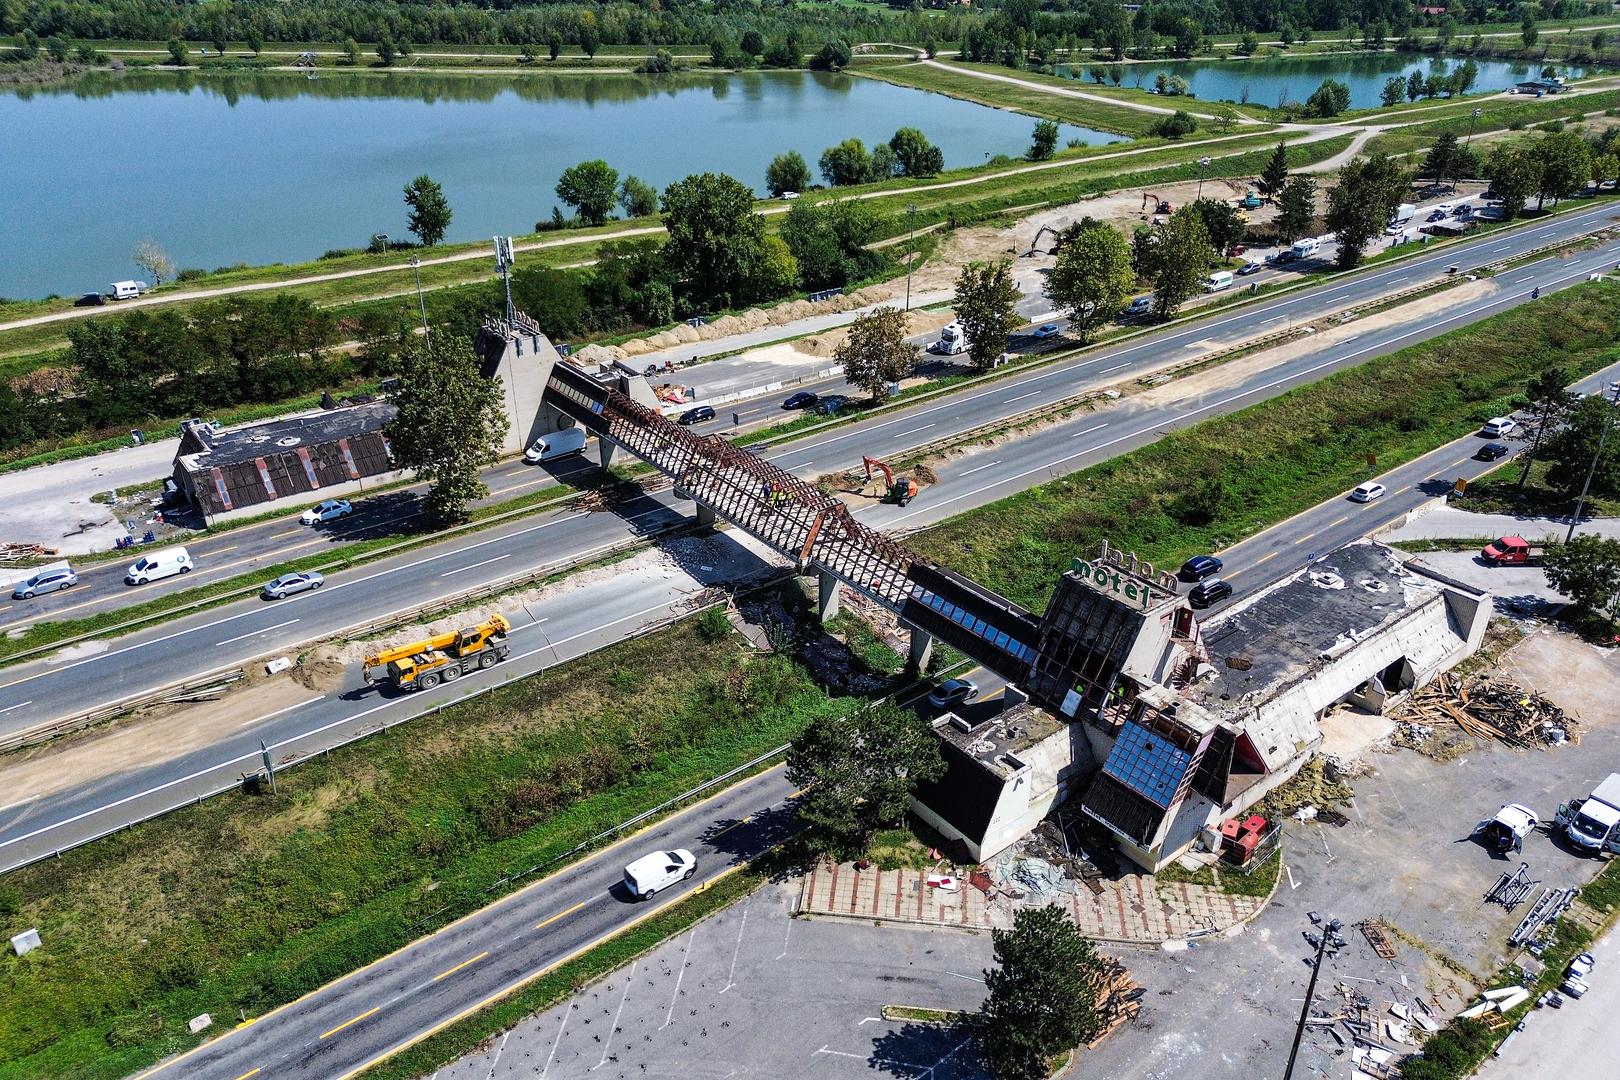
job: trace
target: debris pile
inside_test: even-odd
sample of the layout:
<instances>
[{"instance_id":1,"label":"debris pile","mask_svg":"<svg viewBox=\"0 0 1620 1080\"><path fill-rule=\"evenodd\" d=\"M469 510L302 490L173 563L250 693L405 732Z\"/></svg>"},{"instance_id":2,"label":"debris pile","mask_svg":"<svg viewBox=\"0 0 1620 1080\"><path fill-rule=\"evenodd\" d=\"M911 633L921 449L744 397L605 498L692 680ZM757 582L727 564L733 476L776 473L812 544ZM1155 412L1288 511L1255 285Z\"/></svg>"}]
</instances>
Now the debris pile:
<instances>
[{"instance_id":1,"label":"debris pile","mask_svg":"<svg viewBox=\"0 0 1620 1080\"><path fill-rule=\"evenodd\" d=\"M1083 843L1076 833L1077 827L1071 808L1060 808L1021 842L1006 850L988 867L994 885L1016 898L1028 896L1078 895L1082 886L1098 896L1106 890L1101 882L1107 872L1089 852L1102 850Z\"/></svg>"},{"instance_id":2,"label":"debris pile","mask_svg":"<svg viewBox=\"0 0 1620 1080\"><path fill-rule=\"evenodd\" d=\"M1504 676L1477 675L1467 678L1445 672L1427 686L1414 693L1401 723L1417 730L1453 723L1464 732L1479 739L1494 739L1521 750L1537 744L1557 746L1577 739L1578 716L1567 713L1538 692L1530 692Z\"/></svg>"},{"instance_id":3,"label":"debris pile","mask_svg":"<svg viewBox=\"0 0 1620 1080\"><path fill-rule=\"evenodd\" d=\"M59 555L59 549L31 543L6 542L0 544L0 565L17 565L34 558L53 557Z\"/></svg>"},{"instance_id":4,"label":"debris pile","mask_svg":"<svg viewBox=\"0 0 1620 1080\"><path fill-rule=\"evenodd\" d=\"M1375 1012L1372 998L1343 982L1337 982L1333 994L1323 996L1306 1020L1307 1025L1330 1035L1340 1047L1350 1053L1353 1080L1399 1080L1398 1060L1410 1051L1394 1049L1390 1044L1415 1045L1421 1043L1423 1035L1437 1032L1441 1026L1432 1007L1420 997L1413 997L1411 1004L1400 1001L1387 1002L1388 1016Z\"/></svg>"},{"instance_id":5,"label":"debris pile","mask_svg":"<svg viewBox=\"0 0 1620 1080\"><path fill-rule=\"evenodd\" d=\"M1140 1002L1145 990L1130 978L1129 971L1118 960L1107 958L1107 968L1097 985L1097 1010L1103 1021L1103 1028L1096 1037L1087 1044L1087 1048L1094 1048L1118 1027L1129 1020L1134 1020L1140 1011Z\"/></svg>"}]
</instances>

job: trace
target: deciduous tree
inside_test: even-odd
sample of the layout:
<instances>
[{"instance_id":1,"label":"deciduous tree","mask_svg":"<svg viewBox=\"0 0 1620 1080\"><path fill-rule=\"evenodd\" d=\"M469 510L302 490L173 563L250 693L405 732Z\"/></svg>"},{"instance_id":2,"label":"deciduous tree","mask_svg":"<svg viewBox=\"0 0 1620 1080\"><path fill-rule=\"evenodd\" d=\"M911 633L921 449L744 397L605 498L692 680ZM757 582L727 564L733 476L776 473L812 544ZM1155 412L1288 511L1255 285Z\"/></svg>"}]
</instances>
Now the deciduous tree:
<instances>
[{"instance_id":1,"label":"deciduous tree","mask_svg":"<svg viewBox=\"0 0 1620 1080\"><path fill-rule=\"evenodd\" d=\"M1210 242L1201 217L1196 210L1185 206L1171 215L1165 225L1155 230L1156 241L1145 246L1144 257L1154 282L1153 313L1162 320L1172 317L1186 301L1195 294L1208 266L1211 250Z\"/></svg>"},{"instance_id":2,"label":"deciduous tree","mask_svg":"<svg viewBox=\"0 0 1620 1080\"><path fill-rule=\"evenodd\" d=\"M871 158L861 140L857 138L849 138L823 152L819 160L820 171L828 184L832 186L843 186L865 183L872 172Z\"/></svg>"},{"instance_id":3,"label":"deciduous tree","mask_svg":"<svg viewBox=\"0 0 1620 1080\"><path fill-rule=\"evenodd\" d=\"M1551 197L1555 203L1580 192L1592 177L1592 151L1585 139L1570 130L1542 135L1533 149L1542 162L1540 182L1537 187L1538 209Z\"/></svg>"},{"instance_id":4,"label":"deciduous tree","mask_svg":"<svg viewBox=\"0 0 1620 1080\"><path fill-rule=\"evenodd\" d=\"M407 227L425 247L435 246L443 239L452 218L453 213L441 186L424 173L406 185L404 189L404 201L409 209Z\"/></svg>"},{"instance_id":5,"label":"deciduous tree","mask_svg":"<svg viewBox=\"0 0 1620 1080\"><path fill-rule=\"evenodd\" d=\"M843 366L845 379L851 384L865 390L872 399L881 401L887 398L890 385L909 375L917 361L917 346L905 341L906 317L898 308L882 307L859 317L850 325L847 338L834 353L834 360Z\"/></svg>"},{"instance_id":6,"label":"deciduous tree","mask_svg":"<svg viewBox=\"0 0 1620 1080\"><path fill-rule=\"evenodd\" d=\"M1003 260L989 263L970 263L963 268L956 285L954 304L957 321L961 323L970 344L969 354L974 367L983 370L991 369L1004 355L1012 331L1020 322L1015 305L1022 296L1012 279L1010 261Z\"/></svg>"},{"instance_id":7,"label":"deciduous tree","mask_svg":"<svg viewBox=\"0 0 1620 1080\"><path fill-rule=\"evenodd\" d=\"M761 279L758 266L763 258L764 221L753 211L754 197L752 190L728 175L713 173L693 175L666 187L663 197L663 220L669 236L663 251L680 295L694 304L728 306L757 299L749 292Z\"/></svg>"},{"instance_id":8,"label":"deciduous tree","mask_svg":"<svg viewBox=\"0 0 1620 1080\"><path fill-rule=\"evenodd\" d=\"M1600 616L1612 623L1615 617L1617 599L1620 595L1620 541L1584 533L1565 544L1550 546L1544 557L1544 568L1549 583L1586 611Z\"/></svg>"},{"instance_id":9,"label":"deciduous tree","mask_svg":"<svg viewBox=\"0 0 1620 1080\"><path fill-rule=\"evenodd\" d=\"M1042 161L1050 159L1054 153L1059 134L1059 128L1056 122L1048 120L1038 120L1035 125L1032 138L1032 144L1026 156L1032 161Z\"/></svg>"},{"instance_id":10,"label":"deciduous tree","mask_svg":"<svg viewBox=\"0 0 1620 1080\"><path fill-rule=\"evenodd\" d=\"M889 147L893 151L901 175L909 177L929 177L937 175L943 169L943 153L938 147L930 143L919 129L912 127L903 127L896 132L889 142Z\"/></svg>"},{"instance_id":11,"label":"deciduous tree","mask_svg":"<svg viewBox=\"0 0 1620 1080\"><path fill-rule=\"evenodd\" d=\"M1341 169L1337 185L1329 192L1326 225L1336 234L1338 266L1347 269L1359 264L1369 243L1380 234L1397 207L1406 188L1407 178L1404 170L1387 155L1375 154L1370 156L1354 158Z\"/></svg>"},{"instance_id":12,"label":"deciduous tree","mask_svg":"<svg viewBox=\"0 0 1620 1080\"><path fill-rule=\"evenodd\" d=\"M580 220L592 225L603 224L612 212L617 200L618 172L601 159L594 159L571 166L562 172L555 189L557 196L564 204L574 208Z\"/></svg>"},{"instance_id":13,"label":"deciduous tree","mask_svg":"<svg viewBox=\"0 0 1620 1080\"><path fill-rule=\"evenodd\" d=\"M1283 187L1277 201L1279 210L1275 223L1280 238L1288 244L1309 232L1316 215L1316 183L1313 177L1304 174L1290 177Z\"/></svg>"},{"instance_id":14,"label":"deciduous tree","mask_svg":"<svg viewBox=\"0 0 1620 1080\"><path fill-rule=\"evenodd\" d=\"M652 185L632 175L627 175L622 181L619 191L619 203L628 218L651 216L658 211L658 193Z\"/></svg>"},{"instance_id":15,"label":"deciduous tree","mask_svg":"<svg viewBox=\"0 0 1620 1080\"><path fill-rule=\"evenodd\" d=\"M795 804L797 816L824 849L846 855L861 852L876 829L902 821L916 786L939 778L945 766L929 723L912 710L886 703L840 715L818 717L794 740L787 759L787 779L802 791Z\"/></svg>"},{"instance_id":16,"label":"deciduous tree","mask_svg":"<svg viewBox=\"0 0 1620 1080\"><path fill-rule=\"evenodd\" d=\"M1548 484L1573 499L1581 489L1595 457L1598 463L1592 475L1590 492L1594 495L1612 496L1620 493L1620 434L1611 430L1606 441L1602 433L1615 419L1615 406L1601 394L1582 399L1569 411L1567 424L1546 440L1544 454L1550 464L1547 475Z\"/></svg>"},{"instance_id":17,"label":"deciduous tree","mask_svg":"<svg viewBox=\"0 0 1620 1080\"><path fill-rule=\"evenodd\" d=\"M442 332L429 338L412 337L400 350L400 387L393 398L398 412L385 428L396 462L430 485L424 504L425 511L438 521L464 520L469 503L489 493L480 471L496 461L508 426L499 381L484 378L468 342Z\"/></svg>"},{"instance_id":18,"label":"deciduous tree","mask_svg":"<svg viewBox=\"0 0 1620 1080\"><path fill-rule=\"evenodd\" d=\"M1071 326L1081 341L1089 341L1096 330L1110 322L1126 302L1134 284L1130 245L1118 231L1106 225L1094 225L1065 240L1045 285L1045 295L1068 315Z\"/></svg>"},{"instance_id":19,"label":"deciduous tree","mask_svg":"<svg viewBox=\"0 0 1620 1080\"><path fill-rule=\"evenodd\" d=\"M787 192L803 192L810 186L812 178L806 161L798 151L794 150L775 156L766 169L766 186L773 196L778 197Z\"/></svg>"},{"instance_id":20,"label":"deciduous tree","mask_svg":"<svg viewBox=\"0 0 1620 1080\"><path fill-rule=\"evenodd\" d=\"M1494 146L1486 159L1483 172L1496 196L1502 200L1503 220L1514 220L1523 210L1525 201L1541 187L1542 160L1531 148L1519 143Z\"/></svg>"},{"instance_id":21,"label":"deciduous tree","mask_svg":"<svg viewBox=\"0 0 1620 1080\"><path fill-rule=\"evenodd\" d=\"M144 272L151 277L153 286L159 285L175 276L176 268L174 263L159 244L153 238L145 238L138 243L132 253L132 261Z\"/></svg>"},{"instance_id":22,"label":"deciduous tree","mask_svg":"<svg viewBox=\"0 0 1620 1080\"><path fill-rule=\"evenodd\" d=\"M973 1021L977 1039L997 1080L1047 1080L1058 1056L1099 1035L1105 1023L1098 1009L1098 995L1108 965L1060 907L1018 909L1011 930L992 929L995 968L984 971L987 998Z\"/></svg>"}]
</instances>

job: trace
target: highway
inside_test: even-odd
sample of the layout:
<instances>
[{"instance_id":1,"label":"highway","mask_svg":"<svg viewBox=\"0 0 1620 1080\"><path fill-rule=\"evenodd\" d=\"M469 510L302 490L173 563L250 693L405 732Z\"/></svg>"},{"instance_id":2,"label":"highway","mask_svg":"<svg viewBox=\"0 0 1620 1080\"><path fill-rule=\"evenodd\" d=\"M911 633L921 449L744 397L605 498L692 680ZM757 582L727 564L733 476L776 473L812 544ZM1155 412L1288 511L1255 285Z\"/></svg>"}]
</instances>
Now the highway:
<instances>
[{"instance_id":1,"label":"highway","mask_svg":"<svg viewBox=\"0 0 1620 1080\"><path fill-rule=\"evenodd\" d=\"M1616 215L1607 203L1562 215L1541 224L1438 247L1434 251L1334 283L1212 314L1054 362L1028 374L1000 380L983 392L990 402L999 387L1018 385L1020 412L1091 387L1130 380L1142 372L1316 317L1325 311L1359 304L1441 277L1447 265L1479 266L1594 229ZM139 555L80 567L81 583L73 589L20 602L0 595L0 632L9 632L47 618L83 618L137 602L269 568L287 560L330 550L335 560L346 543L380 536L414 515L416 488L405 488L359 501L354 517L312 529L296 522L302 506L288 508L286 518L241 527L216 536L184 541L198 568L193 573L133 588L123 584L123 569ZM797 459L777 459L784 468L826 471L809 451L826 445L844 454L860 433L882 427L865 451L889 455L948 433L930 425L909 436L906 427L869 421L843 427L837 439L811 436L790 445L807 450ZM515 461L498 465L485 473L493 502L521 496L586 469L588 463L578 459L537 468ZM791 417L779 407L785 391L720 408L717 420L693 428L701 433L731 434L734 414L745 429ZM1066 319L1051 316L1050 303L1038 294L1039 274L1020 270L1015 276L1025 295L1017 307L1026 318L1067 328ZM792 388L823 394L852 392L841 378L807 381ZM1036 352L1062 343L1060 339L1041 342L1022 334L1011 343L1014 353ZM936 376L960 367L950 359L929 354L923 371ZM969 425L991 423L1007 413L975 407L966 420ZM920 405L884 414L898 420L924 414L935 421L933 405ZM1269 283L1296 271L1269 269L1241 283ZM679 370L680 380L702 383L705 364ZM1332 250L1329 244L1317 261L1291 264L1299 268L1324 266ZM858 466L860 453L851 451L837 468ZM970 387L941 400L951 401L981 393ZM921 345L937 337L936 333L913 339Z\"/></svg>"},{"instance_id":2,"label":"highway","mask_svg":"<svg viewBox=\"0 0 1620 1080\"><path fill-rule=\"evenodd\" d=\"M599 940L690 891L760 851L791 828L790 793L778 767L669 818L646 833L624 840L280 1009L272 1012L142 1076L234 1080L253 1075L329 1080L349 1076L529 981ZM1423 479L1444 480L1474 467L1470 459L1479 441L1470 435L1383 477L1394 493L1365 507L1331 499L1226 551L1229 578L1243 575L1247 588L1299 567L1295 562L1273 562L1277 552L1297 550L1312 538L1328 538L1353 508L1345 540L1376 528L1433 494ZM650 909L630 902L617 884L622 865L643 852L676 846L687 847L699 856L699 875L690 882L660 895ZM1580 384L1581 389L1602 386L1611 374L1601 372ZM980 683L991 693L1000 683L984 677Z\"/></svg>"}]
</instances>

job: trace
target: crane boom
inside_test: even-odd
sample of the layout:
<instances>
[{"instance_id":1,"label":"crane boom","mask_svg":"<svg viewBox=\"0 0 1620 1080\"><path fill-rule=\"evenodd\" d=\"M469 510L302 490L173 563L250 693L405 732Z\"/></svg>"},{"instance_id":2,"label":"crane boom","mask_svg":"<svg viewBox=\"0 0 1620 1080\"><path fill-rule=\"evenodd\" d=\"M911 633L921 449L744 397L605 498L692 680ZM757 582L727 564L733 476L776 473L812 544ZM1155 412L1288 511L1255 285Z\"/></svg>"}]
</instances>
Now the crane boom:
<instances>
[{"instance_id":1,"label":"crane boom","mask_svg":"<svg viewBox=\"0 0 1620 1080\"><path fill-rule=\"evenodd\" d=\"M405 644L368 653L363 661L363 676L369 684L385 677L401 690L420 688L428 689L504 659L509 651L505 639L511 628L509 621L498 612L491 612L482 623ZM385 676L374 674L377 668L386 668Z\"/></svg>"}]
</instances>

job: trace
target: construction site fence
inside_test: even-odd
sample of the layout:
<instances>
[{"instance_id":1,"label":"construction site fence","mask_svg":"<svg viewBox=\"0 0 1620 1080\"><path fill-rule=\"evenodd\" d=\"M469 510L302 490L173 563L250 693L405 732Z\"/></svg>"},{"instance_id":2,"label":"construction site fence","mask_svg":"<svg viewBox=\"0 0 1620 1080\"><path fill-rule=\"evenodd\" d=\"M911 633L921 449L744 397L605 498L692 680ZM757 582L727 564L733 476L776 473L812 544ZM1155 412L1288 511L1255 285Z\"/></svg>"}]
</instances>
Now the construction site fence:
<instances>
[{"instance_id":1,"label":"construction site fence","mask_svg":"<svg viewBox=\"0 0 1620 1080\"><path fill-rule=\"evenodd\" d=\"M263 769L245 772L228 782L215 785L111 827L43 852L26 857L0 867L0 875L52 858L57 858L74 849L145 823L219 795L243 789L247 781L262 777ZM346 735L318 749L300 753L275 765L276 772L329 754L334 751L407 722L431 717L451 707L467 703L539 672L532 672L505 678L484 685L419 712L407 712L396 718L363 725ZM662 629L726 601L715 600L697 604L650 624L651 628ZM743 766L728 773L728 778L751 766ZM253 761L259 755L248 755L238 761ZM650 811L632 820L644 820L655 811ZM764 758L783 752L779 747ZM710 787L723 779L704 782ZM596 650L587 650L582 657ZM222 763L222 768L233 763Z\"/></svg>"}]
</instances>

